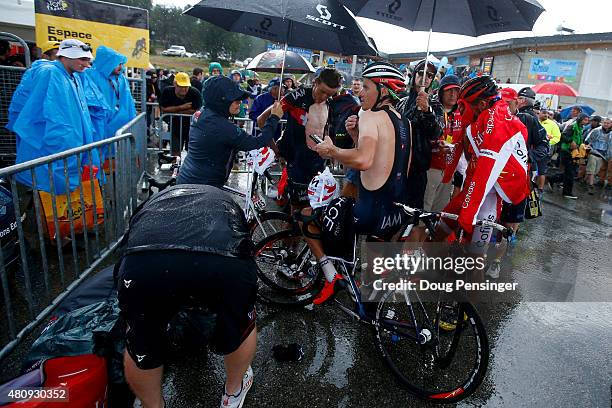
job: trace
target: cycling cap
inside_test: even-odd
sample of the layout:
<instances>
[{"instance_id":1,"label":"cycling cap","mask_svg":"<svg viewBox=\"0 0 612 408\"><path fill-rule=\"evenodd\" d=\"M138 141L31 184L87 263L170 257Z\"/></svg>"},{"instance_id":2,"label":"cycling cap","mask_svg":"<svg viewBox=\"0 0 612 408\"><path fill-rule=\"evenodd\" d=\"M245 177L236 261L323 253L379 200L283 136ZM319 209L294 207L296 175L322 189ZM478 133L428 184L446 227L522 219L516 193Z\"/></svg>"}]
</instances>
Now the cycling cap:
<instances>
[{"instance_id":1,"label":"cycling cap","mask_svg":"<svg viewBox=\"0 0 612 408\"><path fill-rule=\"evenodd\" d=\"M489 75L483 75L483 76L471 78L464 83L461 88L459 98L464 100L469 103L473 103L476 99L494 99L498 94L498 89L494 80Z\"/></svg>"},{"instance_id":2,"label":"cycling cap","mask_svg":"<svg viewBox=\"0 0 612 408\"><path fill-rule=\"evenodd\" d=\"M394 65L387 62L372 62L365 67L362 73L362 78L367 78L380 85L384 85L392 91L395 92L399 92L405 90L406 86L405 82L405 78L401 71L396 67Z\"/></svg>"}]
</instances>

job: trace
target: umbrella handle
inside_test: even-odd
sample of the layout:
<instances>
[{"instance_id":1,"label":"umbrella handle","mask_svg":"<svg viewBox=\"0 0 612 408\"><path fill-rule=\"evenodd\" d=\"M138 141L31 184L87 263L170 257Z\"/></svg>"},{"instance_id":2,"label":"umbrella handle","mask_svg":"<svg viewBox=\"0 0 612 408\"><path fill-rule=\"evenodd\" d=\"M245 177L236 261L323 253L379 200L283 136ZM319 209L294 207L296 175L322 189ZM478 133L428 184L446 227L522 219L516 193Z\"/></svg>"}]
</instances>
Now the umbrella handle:
<instances>
[{"instance_id":1,"label":"umbrella handle","mask_svg":"<svg viewBox=\"0 0 612 408\"><path fill-rule=\"evenodd\" d=\"M278 97L278 101L282 100L281 99L281 94L283 86L283 78L285 65L286 59L286 54L288 46L288 44L286 41L284 45L283 57L283 61L281 66L280 83Z\"/></svg>"},{"instance_id":2,"label":"umbrella handle","mask_svg":"<svg viewBox=\"0 0 612 408\"><path fill-rule=\"evenodd\" d=\"M286 54L291 33L292 26L292 22L290 19L288 23L288 28L286 40L284 45L283 58L282 67L281 65L280 84L279 88L278 101L282 100L281 99L281 95L283 82L283 78L286 59Z\"/></svg>"},{"instance_id":3,"label":"umbrella handle","mask_svg":"<svg viewBox=\"0 0 612 408\"><path fill-rule=\"evenodd\" d=\"M433 0L433 5L431 17L430 22L430 29L428 35L426 55L425 62L423 69L422 81L421 88L423 91L426 89L425 85L425 81L427 70L428 72L428 67L430 51L430 42L433 29L433 25L436 8L436 0Z\"/></svg>"}]
</instances>

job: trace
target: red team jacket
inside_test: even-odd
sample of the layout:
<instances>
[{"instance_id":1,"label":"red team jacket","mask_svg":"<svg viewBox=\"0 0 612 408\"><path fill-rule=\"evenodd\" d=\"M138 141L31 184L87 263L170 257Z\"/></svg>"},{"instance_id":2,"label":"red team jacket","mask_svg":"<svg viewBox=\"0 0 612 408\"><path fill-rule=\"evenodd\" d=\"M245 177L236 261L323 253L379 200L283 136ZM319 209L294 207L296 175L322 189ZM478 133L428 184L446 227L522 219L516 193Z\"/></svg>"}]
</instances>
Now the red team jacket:
<instances>
[{"instance_id":1,"label":"red team jacket","mask_svg":"<svg viewBox=\"0 0 612 408\"><path fill-rule=\"evenodd\" d=\"M481 112L476 121L467 126L466 135L469 144L466 148L471 155L466 174L466 180L463 187L463 201L459 215L459 223L466 232L471 232L475 221L486 196L493 188L503 201L517 205L529 195L527 140L527 129L517 117L511 114L505 101L501 100L495 103L493 107Z\"/></svg>"}]
</instances>

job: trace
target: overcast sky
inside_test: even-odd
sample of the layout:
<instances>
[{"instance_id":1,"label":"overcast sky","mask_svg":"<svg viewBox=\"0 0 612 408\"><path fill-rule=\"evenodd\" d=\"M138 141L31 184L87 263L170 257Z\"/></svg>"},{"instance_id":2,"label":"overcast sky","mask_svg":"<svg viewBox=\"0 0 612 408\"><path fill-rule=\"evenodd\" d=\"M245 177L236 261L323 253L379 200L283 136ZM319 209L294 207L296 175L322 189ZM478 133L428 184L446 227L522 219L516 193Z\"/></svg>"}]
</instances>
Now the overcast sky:
<instances>
[{"instance_id":1,"label":"overcast sky","mask_svg":"<svg viewBox=\"0 0 612 408\"><path fill-rule=\"evenodd\" d=\"M511 32L481 36L476 38L449 34L433 33L431 41L431 49L435 51L442 51L511 38L535 35L557 35L556 28L561 24L576 31L576 33L592 33L612 31L612 0L538 0L546 10L541 14L534 27L533 34L529 32ZM414 32L369 19L357 18L368 35L373 37L378 47L381 51L389 53L426 51L427 33ZM154 0L154 3L178 6L182 7L188 4L194 4L194 0Z\"/></svg>"}]
</instances>

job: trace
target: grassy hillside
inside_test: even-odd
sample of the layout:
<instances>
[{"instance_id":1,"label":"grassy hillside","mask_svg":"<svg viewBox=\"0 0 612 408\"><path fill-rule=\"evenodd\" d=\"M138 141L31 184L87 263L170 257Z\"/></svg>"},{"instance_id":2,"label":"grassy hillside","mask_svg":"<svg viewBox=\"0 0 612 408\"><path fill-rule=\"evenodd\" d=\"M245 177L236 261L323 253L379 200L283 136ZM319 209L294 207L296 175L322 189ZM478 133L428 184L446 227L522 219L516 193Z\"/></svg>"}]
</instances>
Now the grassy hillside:
<instances>
[{"instance_id":1,"label":"grassy hillside","mask_svg":"<svg viewBox=\"0 0 612 408\"><path fill-rule=\"evenodd\" d=\"M205 59L191 58L171 57L159 55L150 55L150 61L156 68L173 69L191 74L193 69L197 67L202 68L205 73L208 73L208 68L210 61ZM265 82L275 76L274 74L264 73L259 73L258 75L261 80ZM233 69L240 69L240 68L232 66L226 63L222 63L223 68L226 75Z\"/></svg>"}]
</instances>

